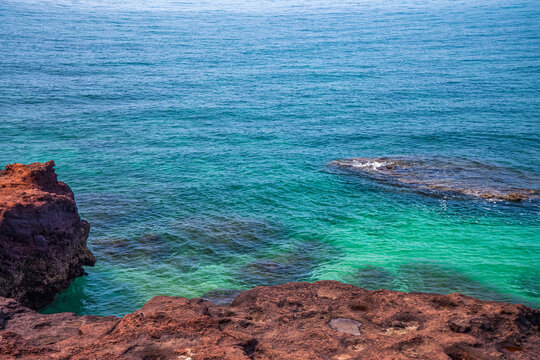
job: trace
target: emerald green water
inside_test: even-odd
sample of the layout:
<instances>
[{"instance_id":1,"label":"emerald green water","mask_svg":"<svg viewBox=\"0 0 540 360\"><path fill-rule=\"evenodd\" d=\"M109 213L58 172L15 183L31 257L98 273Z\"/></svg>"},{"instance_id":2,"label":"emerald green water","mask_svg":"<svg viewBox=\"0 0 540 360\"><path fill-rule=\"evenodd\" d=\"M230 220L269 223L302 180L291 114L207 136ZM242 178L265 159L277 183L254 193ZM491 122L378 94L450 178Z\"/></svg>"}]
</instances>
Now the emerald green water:
<instances>
[{"instance_id":1,"label":"emerald green water","mask_svg":"<svg viewBox=\"0 0 540 360\"><path fill-rule=\"evenodd\" d=\"M535 2L409 2L399 5L329 1L324 2L196 3L157 2L153 7L119 2L41 2L9 1L0 3L0 164L55 160L58 175L73 188L81 216L93 226L88 243L98 260L86 277L78 278L45 312L72 311L80 314L119 315L135 310L155 295L203 296L215 290L239 290L291 281L337 280L372 289L384 288L405 291L460 292L481 298L518 302L540 308L540 203L536 200L517 203L497 202L446 194L426 194L326 166L327 162L340 158L400 155L486 164L508 184L540 185L540 45L539 4Z\"/></svg>"}]
</instances>

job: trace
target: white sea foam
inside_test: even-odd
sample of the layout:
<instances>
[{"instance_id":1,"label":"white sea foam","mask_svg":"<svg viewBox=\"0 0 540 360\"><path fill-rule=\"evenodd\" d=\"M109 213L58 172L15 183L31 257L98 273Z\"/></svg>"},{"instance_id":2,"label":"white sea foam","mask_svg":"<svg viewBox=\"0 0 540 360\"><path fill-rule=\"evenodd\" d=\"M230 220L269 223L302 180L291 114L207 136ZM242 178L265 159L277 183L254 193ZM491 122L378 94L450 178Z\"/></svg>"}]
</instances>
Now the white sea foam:
<instances>
[{"instance_id":1,"label":"white sea foam","mask_svg":"<svg viewBox=\"0 0 540 360\"><path fill-rule=\"evenodd\" d=\"M386 168L386 167L389 163L387 162L375 160L356 160L355 158L352 162L351 166L355 168L367 169L370 170L378 170L382 168Z\"/></svg>"}]
</instances>

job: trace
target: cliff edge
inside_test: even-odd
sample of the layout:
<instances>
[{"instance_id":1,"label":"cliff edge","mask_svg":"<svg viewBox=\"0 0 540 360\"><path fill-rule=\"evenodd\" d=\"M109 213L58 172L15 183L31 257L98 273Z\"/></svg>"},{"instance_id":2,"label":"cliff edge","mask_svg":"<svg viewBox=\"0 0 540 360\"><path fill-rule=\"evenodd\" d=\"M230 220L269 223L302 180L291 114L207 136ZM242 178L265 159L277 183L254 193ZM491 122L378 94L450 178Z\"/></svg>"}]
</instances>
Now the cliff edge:
<instances>
[{"instance_id":1,"label":"cliff edge","mask_svg":"<svg viewBox=\"0 0 540 360\"><path fill-rule=\"evenodd\" d=\"M12 298L30 308L37 309L51 302L59 291L68 287L73 278L84 274L83 265L93 266L95 262L95 258L85 245L90 227L88 223L80 219L72 192L68 185L58 181L54 169L54 161L43 163L34 163L29 165L17 164L8 165L0 173L0 296Z\"/></svg>"}]
</instances>

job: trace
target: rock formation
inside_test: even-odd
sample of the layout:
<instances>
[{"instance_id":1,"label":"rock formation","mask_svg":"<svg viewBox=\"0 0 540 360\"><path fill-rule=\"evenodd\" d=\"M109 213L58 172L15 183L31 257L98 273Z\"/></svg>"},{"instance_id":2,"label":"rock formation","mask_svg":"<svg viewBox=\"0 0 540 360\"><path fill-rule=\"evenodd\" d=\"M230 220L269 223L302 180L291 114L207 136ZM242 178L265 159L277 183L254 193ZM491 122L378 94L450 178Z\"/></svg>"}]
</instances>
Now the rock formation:
<instances>
[{"instance_id":1,"label":"rock formation","mask_svg":"<svg viewBox=\"0 0 540 360\"><path fill-rule=\"evenodd\" d=\"M404 157L378 157L374 158L362 158L340 159L329 162L328 165L352 172L366 175L378 181L408 188L420 190L424 193L441 195L454 194L480 198L488 200L518 202L526 200L540 199L540 190L536 188L519 186L514 185L514 182L524 183L530 186L538 185L537 180L521 174L518 175L510 169L478 163L474 161L459 159L448 160L434 159L416 159Z\"/></svg>"},{"instance_id":2,"label":"rock formation","mask_svg":"<svg viewBox=\"0 0 540 360\"><path fill-rule=\"evenodd\" d=\"M540 352L540 312L522 305L484 301L458 294L442 295L418 293L404 293L385 290L371 291L333 281L323 281L314 283L290 283L278 286L258 287L241 293L230 306L219 306L203 300L159 296L152 299L139 310L120 318L113 317L79 316L69 313L43 315L23 307L13 300L0 298L0 349L0 359L164 359L198 360L203 359L237 360L244 359L341 359L424 359L437 360L538 359Z\"/></svg>"},{"instance_id":3,"label":"rock formation","mask_svg":"<svg viewBox=\"0 0 540 360\"><path fill-rule=\"evenodd\" d=\"M84 274L83 265L93 266L95 258L87 248L86 243L89 231L89 224L80 219L71 189L65 184L58 181L54 169L54 162L50 161L44 164L34 163L29 165L17 164L8 165L0 173L0 296L13 298L25 306L36 309L42 307L52 301L57 293L68 286L73 279Z\"/></svg>"}]
</instances>

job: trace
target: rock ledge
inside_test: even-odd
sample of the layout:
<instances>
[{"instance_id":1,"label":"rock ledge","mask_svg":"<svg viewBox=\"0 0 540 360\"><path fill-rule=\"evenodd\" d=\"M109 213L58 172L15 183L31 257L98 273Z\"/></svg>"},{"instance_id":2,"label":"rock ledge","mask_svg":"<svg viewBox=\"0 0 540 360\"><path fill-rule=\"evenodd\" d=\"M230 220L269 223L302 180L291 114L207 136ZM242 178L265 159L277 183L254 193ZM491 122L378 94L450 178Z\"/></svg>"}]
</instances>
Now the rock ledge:
<instances>
[{"instance_id":1,"label":"rock ledge","mask_svg":"<svg viewBox=\"0 0 540 360\"><path fill-rule=\"evenodd\" d=\"M467 360L509 359L537 359L540 352L540 312L522 305L484 301L458 294L442 295L418 293L403 293L385 290L371 291L333 281L324 281L313 283L292 283L276 286L255 288L241 293L230 306L219 306L204 300L157 296L138 310L121 318L111 317L79 316L69 313L42 315L23 307L13 300L0 298L0 334L0 359L24 358L30 359L152 359L210 360L287 359L393 359Z\"/></svg>"}]
</instances>

